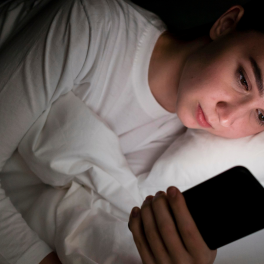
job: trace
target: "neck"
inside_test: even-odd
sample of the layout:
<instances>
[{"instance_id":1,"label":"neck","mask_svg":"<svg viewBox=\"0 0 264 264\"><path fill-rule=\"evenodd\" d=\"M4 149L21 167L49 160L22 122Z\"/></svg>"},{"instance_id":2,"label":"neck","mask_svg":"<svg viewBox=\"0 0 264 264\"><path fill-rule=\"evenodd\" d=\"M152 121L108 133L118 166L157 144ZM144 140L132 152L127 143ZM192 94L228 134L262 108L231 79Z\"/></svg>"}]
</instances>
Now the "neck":
<instances>
[{"instance_id":1,"label":"neck","mask_svg":"<svg viewBox=\"0 0 264 264\"><path fill-rule=\"evenodd\" d=\"M168 111L172 113L176 113L177 89L181 74L186 61L192 53L199 49L205 45L210 42L209 37L203 37L196 39L192 41L186 41L178 40L168 32L166 32L161 35L156 44L154 48L150 62L149 69L149 75L148 77L150 89L153 95L159 104Z\"/></svg>"}]
</instances>

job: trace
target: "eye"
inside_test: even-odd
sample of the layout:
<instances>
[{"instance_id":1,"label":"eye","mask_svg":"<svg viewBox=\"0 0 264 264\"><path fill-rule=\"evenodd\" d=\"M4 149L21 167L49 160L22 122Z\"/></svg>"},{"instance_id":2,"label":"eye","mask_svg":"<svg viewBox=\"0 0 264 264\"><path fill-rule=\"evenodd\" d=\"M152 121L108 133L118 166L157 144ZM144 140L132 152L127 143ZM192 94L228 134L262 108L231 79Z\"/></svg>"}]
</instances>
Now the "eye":
<instances>
[{"instance_id":1,"label":"eye","mask_svg":"<svg viewBox=\"0 0 264 264\"><path fill-rule=\"evenodd\" d=\"M261 111L257 109L257 111L258 121L260 125L264 125L264 116Z\"/></svg>"},{"instance_id":2,"label":"eye","mask_svg":"<svg viewBox=\"0 0 264 264\"><path fill-rule=\"evenodd\" d=\"M243 86L246 91L249 91L249 87L247 82L242 71L243 70L239 70L239 81L242 86Z\"/></svg>"}]
</instances>

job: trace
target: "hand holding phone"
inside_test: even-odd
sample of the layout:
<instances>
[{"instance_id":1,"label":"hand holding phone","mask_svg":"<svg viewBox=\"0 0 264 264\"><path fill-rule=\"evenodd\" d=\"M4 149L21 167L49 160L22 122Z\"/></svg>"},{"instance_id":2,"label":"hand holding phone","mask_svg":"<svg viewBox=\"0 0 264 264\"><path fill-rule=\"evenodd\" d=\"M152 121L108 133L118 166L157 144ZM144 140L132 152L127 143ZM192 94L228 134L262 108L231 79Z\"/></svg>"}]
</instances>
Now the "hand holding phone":
<instances>
[{"instance_id":1,"label":"hand holding phone","mask_svg":"<svg viewBox=\"0 0 264 264\"><path fill-rule=\"evenodd\" d=\"M129 226L140 255L144 263L207 263L213 263L216 256L216 249L231 242L264 228L264 217L262 211L262 207L264 203L264 190L262 186L247 169L239 166L231 169L208 180L180 194L175 187L168 188L167 193L161 192L156 193L155 197L149 195L144 202L141 208L133 208L130 217ZM173 195L173 189L176 195Z\"/></svg>"},{"instance_id":2,"label":"hand holding phone","mask_svg":"<svg viewBox=\"0 0 264 264\"><path fill-rule=\"evenodd\" d=\"M174 187L167 188L167 193L160 191L156 193L155 197L151 196L147 196L140 209L136 207L131 212L129 223L129 228L133 235L134 240L143 263L147 264L166 263L180 263L191 264L195 263L206 264L213 264L216 256L216 250L210 250L203 239L187 207L182 193Z\"/></svg>"}]
</instances>

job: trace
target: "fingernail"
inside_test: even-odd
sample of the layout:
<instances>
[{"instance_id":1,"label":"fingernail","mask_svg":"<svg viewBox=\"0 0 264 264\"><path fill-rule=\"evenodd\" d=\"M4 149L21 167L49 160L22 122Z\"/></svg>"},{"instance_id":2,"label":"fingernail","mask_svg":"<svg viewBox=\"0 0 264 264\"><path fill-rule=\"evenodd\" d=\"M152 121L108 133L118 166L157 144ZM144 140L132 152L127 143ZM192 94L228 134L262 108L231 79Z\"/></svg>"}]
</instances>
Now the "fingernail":
<instances>
[{"instance_id":1,"label":"fingernail","mask_svg":"<svg viewBox=\"0 0 264 264\"><path fill-rule=\"evenodd\" d=\"M148 196L147 196L143 203L143 204L147 204L151 202L153 198L154 197L150 195Z\"/></svg>"},{"instance_id":2,"label":"fingernail","mask_svg":"<svg viewBox=\"0 0 264 264\"><path fill-rule=\"evenodd\" d=\"M132 217L137 217L139 213L139 208L135 207L134 209L133 207L132 213Z\"/></svg>"},{"instance_id":3,"label":"fingernail","mask_svg":"<svg viewBox=\"0 0 264 264\"><path fill-rule=\"evenodd\" d=\"M175 198L177 194L177 189L174 187L169 187L167 191L169 197Z\"/></svg>"},{"instance_id":4,"label":"fingernail","mask_svg":"<svg viewBox=\"0 0 264 264\"><path fill-rule=\"evenodd\" d=\"M157 196L158 196L164 193L163 191L159 191L154 195Z\"/></svg>"},{"instance_id":5,"label":"fingernail","mask_svg":"<svg viewBox=\"0 0 264 264\"><path fill-rule=\"evenodd\" d=\"M153 196L151 195L147 196L146 199L147 201L151 201L153 198Z\"/></svg>"}]
</instances>

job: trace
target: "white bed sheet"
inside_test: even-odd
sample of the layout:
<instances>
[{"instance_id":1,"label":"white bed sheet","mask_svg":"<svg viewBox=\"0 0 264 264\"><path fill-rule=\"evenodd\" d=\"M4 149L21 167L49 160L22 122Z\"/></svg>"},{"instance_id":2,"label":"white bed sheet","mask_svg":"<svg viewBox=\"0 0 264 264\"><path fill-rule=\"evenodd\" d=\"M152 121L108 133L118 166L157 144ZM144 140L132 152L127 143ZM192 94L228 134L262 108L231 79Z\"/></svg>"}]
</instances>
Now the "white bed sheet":
<instances>
[{"instance_id":1,"label":"white bed sheet","mask_svg":"<svg viewBox=\"0 0 264 264\"><path fill-rule=\"evenodd\" d=\"M29 225L52 249L56 250L63 263L129 263L141 263L140 259L135 246L130 232L127 226L127 221L112 215L110 203L90 189L84 187L76 182L72 182L71 186L63 189L57 188L44 184L28 167L19 153L16 151L8 161L0 175L2 185L12 202L25 219Z\"/></svg>"}]
</instances>

